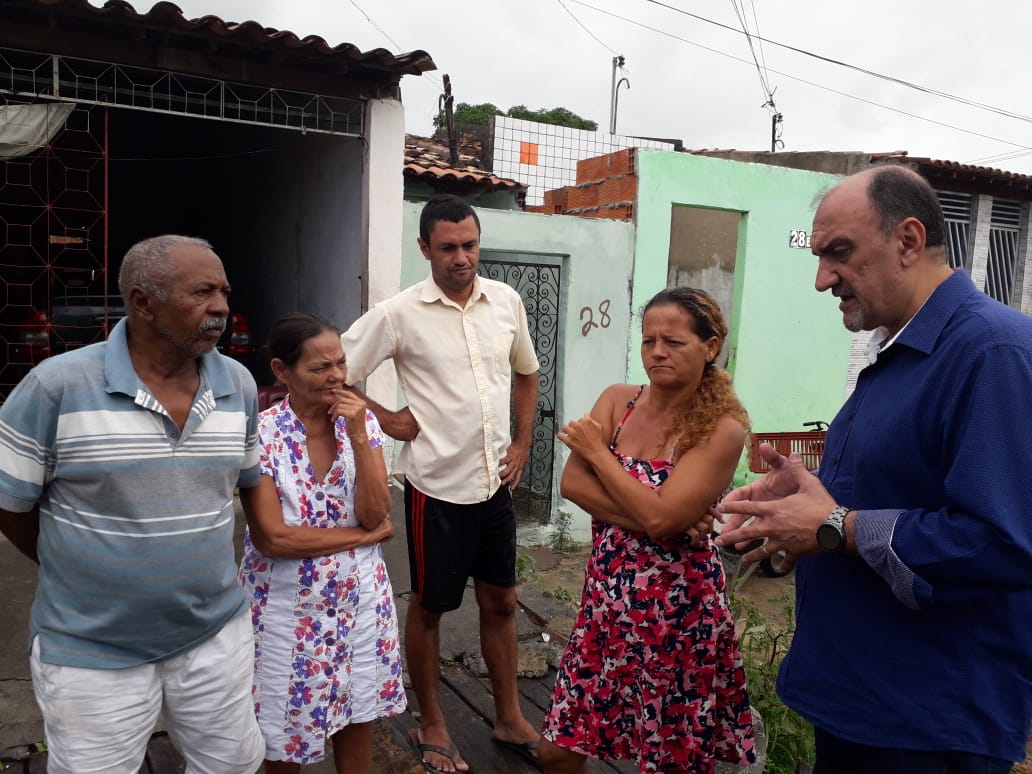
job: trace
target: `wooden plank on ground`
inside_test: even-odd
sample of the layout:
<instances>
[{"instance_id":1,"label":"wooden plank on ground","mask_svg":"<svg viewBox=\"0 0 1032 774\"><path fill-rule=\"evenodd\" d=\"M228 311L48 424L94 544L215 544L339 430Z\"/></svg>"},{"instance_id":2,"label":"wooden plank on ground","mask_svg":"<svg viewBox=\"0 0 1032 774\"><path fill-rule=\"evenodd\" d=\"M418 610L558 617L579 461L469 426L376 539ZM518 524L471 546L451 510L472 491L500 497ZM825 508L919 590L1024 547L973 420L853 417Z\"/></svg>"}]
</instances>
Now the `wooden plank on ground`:
<instances>
[{"instance_id":1,"label":"wooden plank on ground","mask_svg":"<svg viewBox=\"0 0 1032 774\"><path fill-rule=\"evenodd\" d=\"M464 699L476 713L480 715L488 726L493 729L495 718L494 700L490 685L490 681L486 678L479 678L466 669L459 666L443 666L441 670L441 680L453 691Z\"/></svg>"},{"instance_id":2,"label":"wooden plank on ground","mask_svg":"<svg viewBox=\"0 0 1032 774\"><path fill-rule=\"evenodd\" d=\"M439 700L443 714L447 721L450 735L472 771L478 774L502 774L505 770L498 767L490 741L491 728L480 713L473 710L462 697L446 684L442 683L439 689Z\"/></svg>"},{"instance_id":3,"label":"wooden plank on ground","mask_svg":"<svg viewBox=\"0 0 1032 774\"><path fill-rule=\"evenodd\" d=\"M482 681L471 674L456 667L445 667L447 681L442 680L439 690L439 701L453 740L473 772L477 774L537 774L538 770L518 755L502 749L491 742L492 727L486 719L494 717L493 699ZM481 709L487 708L489 715Z\"/></svg>"},{"instance_id":4,"label":"wooden plank on ground","mask_svg":"<svg viewBox=\"0 0 1032 774\"><path fill-rule=\"evenodd\" d=\"M485 717L487 723L493 727L495 720L495 710L493 692L489 678L476 676L467 670L459 667L445 667L442 671L442 678L478 712ZM539 727L550 701L551 691L545 688L534 678L518 678L517 685L521 707L526 718L535 728Z\"/></svg>"},{"instance_id":5,"label":"wooden plank on ground","mask_svg":"<svg viewBox=\"0 0 1032 774\"><path fill-rule=\"evenodd\" d=\"M542 678L519 678L519 688L522 695L540 709L542 713L547 712L550 705L552 692L556 676L556 671L550 667L548 673Z\"/></svg>"}]
</instances>

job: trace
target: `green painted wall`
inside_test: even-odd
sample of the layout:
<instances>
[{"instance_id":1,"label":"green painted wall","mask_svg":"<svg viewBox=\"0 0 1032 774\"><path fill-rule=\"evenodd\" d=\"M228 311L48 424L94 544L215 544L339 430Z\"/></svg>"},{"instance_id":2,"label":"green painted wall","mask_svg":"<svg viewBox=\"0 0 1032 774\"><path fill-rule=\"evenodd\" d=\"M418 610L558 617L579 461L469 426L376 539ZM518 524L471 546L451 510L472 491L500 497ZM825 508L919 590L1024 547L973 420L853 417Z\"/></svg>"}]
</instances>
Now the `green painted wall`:
<instances>
[{"instance_id":1,"label":"green painted wall","mask_svg":"<svg viewBox=\"0 0 1032 774\"><path fill-rule=\"evenodd\" d=\"M734 277L734 297L729 339L729 365L738 393L751 416L755 432L803 430L801 423L816 419L830 421L844 399L849 340L834 299L813 289L817 261L809 250L789 247L791 229L810 231L816 199L840 178L826 174L670 152L638 151L637 166L639 181L632 305L636 310L666 285L672 206L683 205L741 212ZM636 318L629 345L629 382L645 380L638 353L640 324ZM736 479L741 481L746 472L744 462Z\"/></svg>"}]
</instances>

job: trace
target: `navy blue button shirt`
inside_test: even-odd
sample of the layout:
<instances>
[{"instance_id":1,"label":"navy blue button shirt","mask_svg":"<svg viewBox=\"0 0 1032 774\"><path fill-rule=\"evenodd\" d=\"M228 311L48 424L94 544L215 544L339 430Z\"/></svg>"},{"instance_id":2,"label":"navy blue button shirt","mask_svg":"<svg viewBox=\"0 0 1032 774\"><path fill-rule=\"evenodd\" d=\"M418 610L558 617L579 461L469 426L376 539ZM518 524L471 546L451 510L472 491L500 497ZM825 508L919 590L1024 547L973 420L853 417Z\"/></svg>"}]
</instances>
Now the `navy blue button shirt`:
<instances>
[{"instance_id":1,"label":"navy blue button shirt","mask_svg":"<svg viewBox=\"0 0 1032 774\"><path fill-rule=\"evenodd\" d=\"M940 285L898 337L859 376L856 388L831 424L818 476L838 503L856 509L855 538L861 557L808 556L797 567L797 632L779 677L779 694L813 724L841 738L868 745L923 750L958 750L1013 760L1022 759L1032 718L1032 319L981 294L960 270Z\"/></svg>"}]
</instances>

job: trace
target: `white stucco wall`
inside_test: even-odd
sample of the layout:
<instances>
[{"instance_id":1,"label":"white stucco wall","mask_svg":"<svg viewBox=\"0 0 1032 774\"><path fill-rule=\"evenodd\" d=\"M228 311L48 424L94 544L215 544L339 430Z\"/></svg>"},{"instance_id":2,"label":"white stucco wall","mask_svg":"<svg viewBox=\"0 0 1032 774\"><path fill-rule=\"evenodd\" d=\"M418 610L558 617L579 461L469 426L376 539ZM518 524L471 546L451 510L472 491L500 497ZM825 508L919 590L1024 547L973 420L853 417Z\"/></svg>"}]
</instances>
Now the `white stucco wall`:
<instances>
[{"instance_id":1,"label":"white stucco wall","mask_svg":"<svg viewBox=\"0 0 1032 774\"><path fill-rule=\"evenodd\" d=\"M400 100L371 100L367 103L366 126L368 168L366 173L363 206L368 237L368 247L363 283L364 291L362 311L366 311L378 302L397 293L400 289L403 183L402 168L404 164L404 111ZM397 408L397 379L393 364L389 362L367 378L366 390L387 408ZM387 458L392 459L393 442L387 439Z\"/></svg>"}]
</instances>

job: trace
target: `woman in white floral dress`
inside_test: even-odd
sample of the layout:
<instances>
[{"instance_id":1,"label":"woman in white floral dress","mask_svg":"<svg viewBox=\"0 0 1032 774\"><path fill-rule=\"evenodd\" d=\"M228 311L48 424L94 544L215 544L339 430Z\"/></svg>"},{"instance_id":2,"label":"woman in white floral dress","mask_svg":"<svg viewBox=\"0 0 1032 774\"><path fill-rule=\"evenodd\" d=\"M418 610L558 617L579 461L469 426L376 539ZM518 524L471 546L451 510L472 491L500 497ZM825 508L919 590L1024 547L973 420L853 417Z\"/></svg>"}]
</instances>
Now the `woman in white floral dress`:
<instances>
[{"instance_id":1,"label":"woman in white floral dress","mask_svg":"<svg viewBox=\"0 0 1032 774\"><path fill-rule=\"evenodd\" d=\"M395 606L380 544L393 535L386 470L381 447L383 433L362 400L344 388L346 363L338 332L331 324L311 315L293 312L274 323L268 344L272 370L289 391L282 402L259 415L259 442L262 478L258 487L240 492L248 524L240 576L250 602L255 635L255 708L266 743L266 773L295 774L305 764L323 760L327 738L332 742L336 771L357 774L371 771L373 720L405 710Z\"/></svg>"}]
</instances>

